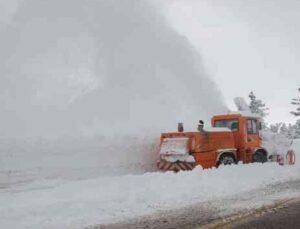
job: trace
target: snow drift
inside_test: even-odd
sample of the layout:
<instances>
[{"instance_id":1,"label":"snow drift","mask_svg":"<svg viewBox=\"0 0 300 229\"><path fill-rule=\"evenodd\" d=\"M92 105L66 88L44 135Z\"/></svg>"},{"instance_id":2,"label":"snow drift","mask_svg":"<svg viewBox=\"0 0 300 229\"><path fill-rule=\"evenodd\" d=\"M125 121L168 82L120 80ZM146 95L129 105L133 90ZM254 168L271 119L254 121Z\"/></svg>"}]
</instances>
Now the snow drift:
<instances>
[{"instance_id":1,"label":"snow drift","mask_svg":"<svg viewBox=\"0 0 300 229\"><path fill-rule=\"evenodd\" d=\"M274 133L270 131L262 131L261 136L262 134L262 144L267 150L269 154L269 155L273 155L280 154L285 156L289 149L293 148L292 145L293 141L285 136L281 134L277 133Z\"/></svg>"}]
</instances>

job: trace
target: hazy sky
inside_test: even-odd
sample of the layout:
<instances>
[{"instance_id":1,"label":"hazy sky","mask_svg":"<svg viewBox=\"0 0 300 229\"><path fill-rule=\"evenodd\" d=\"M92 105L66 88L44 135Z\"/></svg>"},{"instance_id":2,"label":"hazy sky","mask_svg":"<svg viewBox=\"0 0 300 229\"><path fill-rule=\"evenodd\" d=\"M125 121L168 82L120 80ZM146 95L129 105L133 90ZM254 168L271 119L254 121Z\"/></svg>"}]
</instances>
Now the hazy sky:
<instances>
[{"instance_id":1,"label":"hazy sky","mask_svg":"<svg viewBox=\"0 0 300 229\"><path fill-rule=\"evenodd\" d=\"M190 40L200 52L207 71L215 79L229 106L234 107L232 100L235 96L247 97L249 91L253 90L259 98L266 102L271 111L267 121L272 122L278 122L282 121L291 122L295 120L288 112L294 107L289 104L292 97L297 95L296 89L300 82L300 15L300 0L242 0L167 0L165 4L165 12L175 28Z\"/></svg>"},{"instance_id":2,"label":"hazy sky","mask_svg":"<svg viewBox=\"0 0 300 229\"><path fill-rule=\"evenodd\" d=\"M232 100L236 96L247 97L249 91L253 90L259 98L266 102L270 110L269 122L277 122L282 121L291 122L295 120L288 112L294 108L289 104L292 97L297 95L296 89L300 82L299 70L300 44L300 15L300 1L296 0L222 0L169 0L161 1L153 0L163 7L163 11L174 27L183 35L198 49L207 72L217 83L229 107L234 108ZM16 7L21 0L0 0L0 29L2 24L8 23Z\"/></svg>"}]
</instances>

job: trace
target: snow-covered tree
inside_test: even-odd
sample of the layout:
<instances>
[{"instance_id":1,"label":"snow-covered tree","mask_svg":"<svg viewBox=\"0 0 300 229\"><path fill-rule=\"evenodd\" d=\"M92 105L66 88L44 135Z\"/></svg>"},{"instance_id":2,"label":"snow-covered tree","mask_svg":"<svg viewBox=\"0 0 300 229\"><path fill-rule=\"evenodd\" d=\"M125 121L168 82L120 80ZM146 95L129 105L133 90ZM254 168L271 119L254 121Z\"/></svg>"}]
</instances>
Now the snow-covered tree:
<instances>
[{"instance_id":1,"label":"snow-covered tree","mask_svg":"<svg viewBox=\"0 0 300 229\"><path fill-rule=\"evenodd\" d=\"M249 108L252 113L255 113L260 115L262 120L262 127L265 131L266 130L268 129L267 124L264 119L268 114L267 111L270 109L268 108L267 108L265 103L262 102L262 100L256 98L252 90L249 95L250 101Z\"/></svg>"},{"instance_id":2,"label":"snow-covered tree","mask_svg":"<svg viewBox=\"0 0 300 229\"><path fill-rule=\"evenodd\" d=\"M296 106L296 110L291 112L291 114L297 117L299 117L300 115L300 96L296 97L298 98L293 98L291 104ZM300 88L299 86L298 91L300 94Z\"/></svg>"},{"instance_id":3,"label":"snow-covered tree","mask_svg":"<svg viewBox=\"0 0 300 229\"><path fill-rule=\"evenodd\" d=\"M276 133L280 133L281 127L283 124L284 123L274 123L276 124L271 124L269 128L271 132Z\"/></svg>"},{"instance_id":4,"label":"snow-covered tree","mask_svg":"<svg viewBox=\"0 0 300 229\"><path fill-rule=\"evenodd\" d=\"M299 118L296 122L295 127L294 139L295 138L300 138L300 120Z\"/></svg>"},{"instance_id":5,"label":"snow-covered tree","mask_svg":"<svg viewBox=\"0 0 300 229\"><path fill-rule=\"evenodd\" d=\"M296 106L296 110L289 112L296 117L300 117L300 95L296 98L293 98L291 104ZM300 138L300 119L298 119L293 127L293 138ZM300 88L299 86L298 91L300 93Z\"/></svg>"},{"instance_id":6,"label":"snow-covered tree","mask_svg":"<svg viewBox=\"0 0 300 229\"><path fill-rule=\"evenodd\" d=\"M280 135L284 136L289 139L300 138L300 119L297 123L293 125L289 123L290 124L282 123L283 122L271 124L267 129L267 130L272 132L276 134L280 134Z\"/></svg>"},{"instance_id":7,"label":"snow-covered tree","mask_svg":"<svg viewBox=\"0 0 300 229\"><path fill-rule=\"evenodd\" d=\"M287 136L290 140L291 139L295 138L295 125L289 124L288 127L288 131Z\"/></svg>"},{"instance_id":8,"label":"snow-covered tree","mask_svg":"<svg viewBox=\"0 0 300 229\"><path fill-rule=\"evenodd\" d=\"M283 123L280 128L280 132L279 130L280 134L281 134L285 136L288 136L288 126L284 123Z\"/></svg>"},{"instance_id":9,"label":"snow-covered tree","mask_svg":"<svg viewBox=\"0 0 300 229\"><path fill-rule=\"evenodd\" d=\"M291 124L285 125L287 124L282 124L280 128L279 133L285 136L290 139L299 138L300 138L300 118L295 124ZM276 131L276 129L275 125L271 125L270 128L272 128L271 131Z\"/></svg>"},{"instance_id":10,"label":"snow-covered tree","mask_svg":"<svg viewBox=\"0 0 300 229\"><path fill-rule=\"evenodd\" d=\"M257 99L253 92L251 91L249 95L250 100L250 104L249 107L252 113L260 114L262 118L263 118L268 115L267 110L268 112L269 108L267 108L265 103L262 102L262 100Z\"/></svg>"}]
</instances>

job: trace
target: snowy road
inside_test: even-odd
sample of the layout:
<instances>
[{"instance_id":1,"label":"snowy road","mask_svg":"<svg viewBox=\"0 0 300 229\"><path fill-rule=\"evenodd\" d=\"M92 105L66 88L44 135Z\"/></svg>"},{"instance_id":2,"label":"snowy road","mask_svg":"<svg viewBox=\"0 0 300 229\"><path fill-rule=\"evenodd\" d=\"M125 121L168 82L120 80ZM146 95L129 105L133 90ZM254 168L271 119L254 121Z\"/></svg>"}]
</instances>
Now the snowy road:
<instances>
[{"instance_id":1,"label":"snowy road","mask_svg":"<svg viewBox=\"0 0 300 229\"><path fill-rule=\"evenodd\" d=\"M279 206L269 210L270 211L261 212L260 214L252 215L241 220L237 220L237 222L233 222L225 228L240 229L250 229L254 228L259 229L265 229L274 228L278 229L295 228L300 228L300 217L299 219L300 211L300 200L293 200L279 205Z\"/></svg>"},{"instance_id":2,"label":"snowy road","mask_svg":"<svg viewBox=\"0 0 300 229\"><path fill-rule=\"evenodd\" d=\"M258 208L266 204L271 204L278 200L300 196L299 186L300 172L300 165L299 160L295 166L280 166L275 163L238 165L222 167L218 169L211 169L207 170L197 169L190 172L182 172L175 174L171 172L167 173L148 173L141 175L108 176L84 180L46 179L40 179L14 187L0 189L0 228L80 228L102 224L108 224L122 222L139 217L142 219L146 216L170 211L184 209L190 210L192 205L201 211L216 217L224 214L229 214L246 209Z\"/></svg>"},{"instance_id":3,"label":"snowy road","mask_svg":"<svg viewBox=\"0 0 300 229\"><path fill-rule=\"evenodd\" d=\"M90 180L68 182L62 181L52 184L42 182L28 185L14 192L3 190L0 197L0 211L1 217L0 224L1 228L80 228L91 225L105 224L113 222L123 221L129 218L154 214L154 213L191 205L197 203L199 206L206 202L210 203L214 202L214 206L229 213L234 210L244 208L253 208L270 203L278 199L294 197L298 197L298 189L288 189L283 192L276 192L274 196L269 196L268 189L269 185L293 180L298 181L300 171L298 167L282 167L272 163L263 165L257 164L234 166L211 170L196 170L191 172L175 174L171 173L151 173L143 175L130 175L118 177L109 177ZM257 197L257 201L240 202L243 199L237 199L237 195L250 191ZM256 195L257 190L263 189L264 195ZM228 205L227 199L232 199L235 205Z\"/></svg>"},{"instance_id":4,"label":"snowy road","mask_svg":"<svg viewBox=\"0 0 300 229\"><path fill-rule=\"evenodd\" d=\"M234 222L241 217L249 215L257 215L257 212L251 213L252 209L250 206L255 202L257 203L256 209L260 206L265 206L264 210L260 210L259 212L269 212L268 205L273 209L273 204L282 202L284 203L291 198L296 198L300 197L300 180L297 181L287 182L282 184L272 185L266 187L262 189L254 190L250 192L240 194L236 196L223 199L218 199L198 204L194 204L184 208L165 211L161 211L155 214L140 218L133 219L125 222L105 225L98 225L98 227L105 229L118 229L127 228L136 229L140 228L155 229L155 228L168 229L182 228L183 229L210 227L217 225L228 225L227 222ZM239 217L233 217L233 220L227 217L237 213ZM237 228L243 228L243 225L239 226L240 224L236 223ZM290 193L285 196L284 192ZM232 228L232 223L230 223L231 226L227 228ZM277 205L282 206L282 203Z\"/></svg>"}]
</instances>

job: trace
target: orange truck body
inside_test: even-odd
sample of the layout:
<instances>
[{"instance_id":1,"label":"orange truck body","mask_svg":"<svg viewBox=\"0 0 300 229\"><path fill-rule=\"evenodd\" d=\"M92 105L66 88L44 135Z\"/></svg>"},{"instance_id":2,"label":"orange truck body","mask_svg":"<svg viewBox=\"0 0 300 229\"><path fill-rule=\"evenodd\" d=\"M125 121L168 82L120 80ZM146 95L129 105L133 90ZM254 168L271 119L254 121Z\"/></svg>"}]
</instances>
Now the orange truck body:
<instances>
[{"instance_id":1,"label":"orange truck body","mask_svg":"<svg viewBox=\"0 0 300 229\"><path fill-rule=\"evenodd\" d=\"M223 115L217 115L212 117L211 124L213 128L206 130L194 132L179 132L161 133L160 153L160 157L157 163L158 169L163 170L171 170L175 171L184 170L190 170L199 165L205 168L217 167L221 164L227 164L236 163L240 161L244 163L250 163L255 161L264 162L267 160L268 153L261 145L261 139L259 135L259 130L261 125L259 117L249 115L235 114L227 114Z\"/></svg>"}]
</instances>

